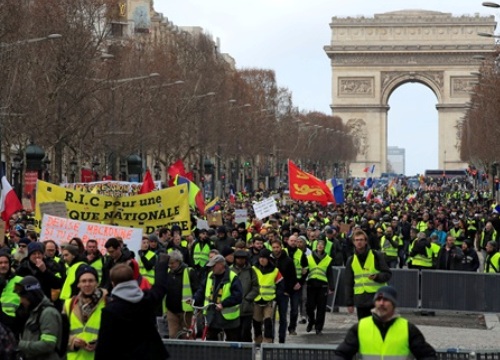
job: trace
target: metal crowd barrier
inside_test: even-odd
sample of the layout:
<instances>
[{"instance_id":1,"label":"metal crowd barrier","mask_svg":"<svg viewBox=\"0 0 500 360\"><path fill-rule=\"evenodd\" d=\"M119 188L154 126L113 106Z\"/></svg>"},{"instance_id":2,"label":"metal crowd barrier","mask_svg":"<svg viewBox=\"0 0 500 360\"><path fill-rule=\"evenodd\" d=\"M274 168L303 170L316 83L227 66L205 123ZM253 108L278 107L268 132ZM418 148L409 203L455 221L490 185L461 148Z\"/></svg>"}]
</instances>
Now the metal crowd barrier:
<instances>
[{"instance_id":1,"label":"metal crowd barrier","mask_svg":"<svg viewBox=\"0 0 500 360\"><path fill-rule=\"evenodd\" d=\"M500 313L500 276L496 274L491 274L457 271L429 270L401 269L391 269L393 274L389 284L398 290L398 308L438 310ZM334 306L346 306L345 295L344 267L333 267L336 292L328 298L328 306L332 311Z\"/></svg>"},{"instance_id":2,"label":"metal crowd barrier","mask_svg":"<svg viewBox=\"0 0 500 360\"><path fill-rule=\"evenodd\" d=\"M232 360L251 360L255 359L255 345L251 343L205 341L173 340L167 339L169 340L163 340L163 342L170 355L170 359L175 360L190 360L194 359L213 360L229 359Z\"/></svg>"},{"instance_id":3,"label":"metal crowd barrier","mask_svg":"<svg viewBox=\"0 0 500 360\"><path fill-rule=\"evenodd\" d=\"M498 300L500 297L500 277L496 274L491 274L457 271L427 270L422 270L422 281L421 287L422 293L422 308L427 309L464 311L473 312L492 312L496 313L500 312L500 303Z\"/></svg>"},{"instance_id":4,"label":"metal crowd barrier","mask_svg":"<svg viewBox=\"0 0 500 360\"><path fill-rule=\"evenodd\" d=\"M293 344L261 344L260 360L330 360L334 357L334 353L337 345L315 345ZM500 352L478 352L456 349L449 349L445 350L436 350L438 360L500 360Z\"/></svg>"}]
</instances>

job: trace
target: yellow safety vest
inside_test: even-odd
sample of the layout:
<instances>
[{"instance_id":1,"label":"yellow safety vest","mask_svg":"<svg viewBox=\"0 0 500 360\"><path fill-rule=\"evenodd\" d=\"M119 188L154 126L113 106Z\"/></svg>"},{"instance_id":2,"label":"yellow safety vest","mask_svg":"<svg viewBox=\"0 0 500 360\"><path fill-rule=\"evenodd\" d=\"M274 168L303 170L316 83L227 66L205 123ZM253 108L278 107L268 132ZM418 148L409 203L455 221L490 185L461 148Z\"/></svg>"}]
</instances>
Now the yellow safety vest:
<instances>
[{"instance_id":1,"label":"yellow safety vest","mask_svg":"<svg viewBox=\"0 0 500 360\"><path fill-rule=\"evenodd\" d=\"M144 265L140 257L138 262L139 266L139 273L148 280L151 285L154 285L155 276L155 272L154 268L148 271L144 266ZM148 250L145 256L148 261L152 259L152 258L157 255L153 252L154 251Z\"/></svg>"},{"instance_id":2,"label":"yellow safety vest","mask_svg":"<svg viewBox=\"0 0 500 360\"><path fill-rule=\"evenodd\" d=\"M375 267L375 258L374 254L372 250L368 250L369 252L365 262L364 267L361 267L359 260L356 254L353 256L352 267L354 274L354 294L357 295L365 293L375 293L381 287L387 285L386 283L378 283L373 280L369 279L370 275L378 274L379 272Z\"/></svg>"},{"instance_id":3,"label":"yellow safety vest","mask_svg":"<svg viewBox=\"0 0 500 360\"><path fill-rule=\"evenodd\" d=\"M193 254L193 260L195 265L200 265L198 266L203 267L206 265L209 260L210 245L207 243L203 243L203 248L199 242L198 241L194 247Z\"/></svg>"},{"instance_id":4,"label":"yellow safety vest","mask_svg":"<svg viewBox=\"0 0 500 360\"><path fill-rule=\"evenodd\" d=\"M500 257L500 253L498 252L497 252L491 256L487 255L485 262L484 274L485 273L499 273L500 271L500 267L499 263Z\"/></svg>"},{"instance_id":5,"label":"yellow safety vest","mask_svg":"<svg viewBox=\"0 0 500 360\"><path fill-rule=\"evenodd\" d=\"M231 295L231 287L234 280L238 276L231 270L225 270L229 272L229 277L230 281L225 283L217 295L217 299L215 302L216 304L221 303ZM224 319L227 320L234 320L240 317L240 303L231 307L224 307L221 312ZM207 277L205 292L205 307L209 304L213 298L213 271L211 271ZM208 312L205 310L205 314Z\"/></svg>"},{"instance_id":6,"label":"yellow safety vest","mask_svg":"<svg viewBox=\"0 0 500 360\"><path fill-rule=\"evenodd\" d=\"M303 252L301 249L297 248L293 256L292 260L293 260L296 271L297 278L299 281L302 277L302 268L301 261L303 253ZM288 255L288 249L285 249L285 251Z\"/></svg>"},{"instance_id":7,"label":"yellow safety vest","mask_svg":"<svg viewBox=\"0 0 500 360\"><path fill-rule=\"evenodd\" d=\"M185 312L193 312L193 306L189 304L185 301L192 299L193 297L190 281L189 276L190 268L185 268L183 272L182 293L182 310Z\"/></svg>"},{"instance_id":8,"label":"yellow safety vest","mask_svg":"<svg viewBox=\"0 0 500 360\"><path fill-rule=\"evenodd\" d=\"M418 254L412 258L412 265L418 266L431 268L433 264L432 261L433 255L432 244L431 247L427 248L426 246L426 256L424 256L420 254Z\"/></svg>"},{"instance_id":9,"label":"yellow safety vest","mask_svg":"<svg viewBox=\"0 0 500 360\"><path fill-rule=\"evenodd\" d=\"M385 235L381 238L380 248L381 247L382 252L388 256L395 257L399 256L398 255L398 248L393 246L390 242L389 239L387 239ZM392 240L397 240L398 244L401 245L400 243L400 239L397 235L393 235Z\"/></svg>"},{"instance_id":10,"label":"yellow safety vest","mask_svg":"<svg viewBox=\"0 0 500 360\"><path fill-rule=\"evenodd\" d=\"M83 262L78 262L72 265L67 269L66 278L66 279L63 285L60 295L60 299L62 300L66 300L71 298L72 296L72 290L71 288L76 279L76 270L82 265L86 263L82 261Z\"/></svg>"},{"instance_id":11,"label":"yellow safety vest","mask_svg":"<svg viewBox=\"0 0 500 360\"><path fill-rule=\"evenodd\" d=\"M73 304L75 300L74 298L67 299L64 304L65 313L68 314L70 326L70 336L75 336L87 342L96 341L98 334L101 321L101 313L105 305L104 295L99 301L92 313L85 324L82 323L73 310L71 306L78 306L77 304ZM80 350L74 351L68 350L67 355L67 360L93 360L96 353L87 351L81 348Z\"/></svg>"},{"instance_id":12,"label":"yellow safety vest","mask_svg":"<svg viewBox=\"0 0 500 360\"><path fill-rule=\"evenodd\" d=\"M276 285L275 281L279 271L276 267L271 273L263 274L259 268L255 266L252 266L256 274L258 279L259 289L259 293L254 300L254 302L261 300L268 301L273 301L276 297Z\"/></svg>"},{"instance_id":13,"label":"yellow safety vest","mask_svg":"<svg viewBox=\"0 0 500 360\"><path fill-rule=\"evenodd\" d=\"M411 356L409 345L409 338L408 321L400 317L396 319L389 329L384 339L382 337L380 331L375 324L372 316L363 318L359 321L358 328L359 353L363 360L400 360L409 359Z\"/></svg>"},{"instance_id":14,"label":"yellow safety vest","mask_svg":"<svg viewBox=\"0 0 500 360\"><path fill-rule=\"evenodd\" d=\"M307 257L308 263L309 273L307 279L308 280L312 279L316 279L322 281L326 283L328 282L327 276L328 266L332 259L328 254L317 264L312 254Z\"/></svg>"},{"instance_id":15,"label":"yellow safety vest","mask_svg":"<svg viewBox=\"0 0 500 360\"><path fill-rule=\"evenodd\" d=\"M99 281L103 280L102 279L102 274L103 264L104 260L103 257L100 257L96 259L91 263L89 265L94 268L97 272Z\"/></svg>"},{"instance_id":16,"label":"yellow safety vest","mask_svg":"<svg viewBox=\"0 0 500 360\"><path fill-rule=\"evenodd\" d=\"M16 317L16 311L19 307L20 303L20 298L18 294L14 291L15 287L15 284L21 281L22 277L19 276L15 276L9 279L2 292L0 297L0 301L2 308L3 313L10 317Z\"/></svg>"}]
</instances>

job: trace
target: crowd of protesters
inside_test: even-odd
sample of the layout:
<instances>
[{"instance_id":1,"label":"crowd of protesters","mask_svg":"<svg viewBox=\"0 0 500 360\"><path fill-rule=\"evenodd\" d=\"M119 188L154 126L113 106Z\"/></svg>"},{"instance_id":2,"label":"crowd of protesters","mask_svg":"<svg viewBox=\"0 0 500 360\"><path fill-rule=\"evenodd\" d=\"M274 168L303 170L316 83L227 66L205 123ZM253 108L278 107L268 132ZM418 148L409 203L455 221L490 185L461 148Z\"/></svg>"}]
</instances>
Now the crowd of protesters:
<instances>
[{"instance_id":1,"label":"crowd of protesters","mask_svg":"<svg viewBox=\"0 0 500 360\"><path fill-rule=\"evenodd\" d=\"M396 191L379 190L369 201L362 189L345 186L345 203L324 206L311 202L298 202L288 199L286 193L257 192L239 195L237 201L224 201L219 205L223 222L206 229L194 228L190 234L183 234L178 226L158 229L155 233L143 237L140 250L135 254L118 238L109 238L105 245L105 255L101 254L95 241L75 238L60 247L57 238L40 243L26 213L19 212L10 222L10 230L0 251L0 355L15 351L28 359L84 358L163 359L168 357L156 327L156 317L165 317L168 324L168 337L182 339L190 325L194 306L206 306L205 315L210 319L207 340L219 340L222 332L228 341L285 343L288 336L295 336L299 325L321 337L324 326L327 298L335 289L332 266L346 266L351 274L354 290L348 298L349 311L356 309L360 318L369 314L371 306L355 288L361 262L374 270L361 284L366 290L373 286L373 293L390 278L391 268L438 269L500 273L500 256L497 243L500 224L495 202L487 192L475 190L467 180L451 182L440 180L430 186L424 185L417 191L407 188L403 180ZM270 196L276 196L279 212L265 219L255 219L252 203ZM248 209L248 221L235 223L235 209ZM69 322L69 337L66 345L63 333L65 320Z\"/></svg>"}]
</instances>

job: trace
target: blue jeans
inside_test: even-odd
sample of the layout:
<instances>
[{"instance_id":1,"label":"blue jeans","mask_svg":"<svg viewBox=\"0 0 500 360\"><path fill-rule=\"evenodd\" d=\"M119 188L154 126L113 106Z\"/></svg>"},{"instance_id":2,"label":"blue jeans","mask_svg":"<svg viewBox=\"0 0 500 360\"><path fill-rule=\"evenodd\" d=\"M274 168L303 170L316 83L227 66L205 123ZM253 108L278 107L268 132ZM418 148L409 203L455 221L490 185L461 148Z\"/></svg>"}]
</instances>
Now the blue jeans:
<instances>
[{"instance_id":1,"label":"blue jeans","mask_svg":"<svg viewBox=\"0 0 500 360\"><path fill-rule=\"evenodd\" d=\"M281 294L277 296L276 300L276 304L278 309L279 319L279 328L278 333L279 339L279 343L284 343L286 338L287 326L287 316L289 299L288 295Z\"/></svg>"}]
</instances>

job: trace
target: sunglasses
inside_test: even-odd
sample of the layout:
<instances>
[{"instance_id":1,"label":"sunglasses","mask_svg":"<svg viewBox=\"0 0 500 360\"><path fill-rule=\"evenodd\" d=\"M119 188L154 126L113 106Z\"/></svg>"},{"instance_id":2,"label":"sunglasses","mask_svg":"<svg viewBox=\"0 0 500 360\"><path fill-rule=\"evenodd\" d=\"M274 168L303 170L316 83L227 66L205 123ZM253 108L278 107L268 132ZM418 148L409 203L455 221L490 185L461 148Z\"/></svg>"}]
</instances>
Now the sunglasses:
<instances>
[{"instance_id":1,"label":"sunglasses","mask_svg":"<svg viewBox=\"0 0 500 360\"><path fill-rule=\"evenodd\" d=\"M25 248L28 246L24 244L20 244L19 247L21 248Z\"/></svg>"}]
</instances>

